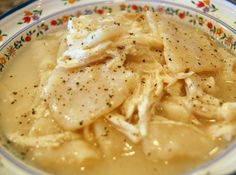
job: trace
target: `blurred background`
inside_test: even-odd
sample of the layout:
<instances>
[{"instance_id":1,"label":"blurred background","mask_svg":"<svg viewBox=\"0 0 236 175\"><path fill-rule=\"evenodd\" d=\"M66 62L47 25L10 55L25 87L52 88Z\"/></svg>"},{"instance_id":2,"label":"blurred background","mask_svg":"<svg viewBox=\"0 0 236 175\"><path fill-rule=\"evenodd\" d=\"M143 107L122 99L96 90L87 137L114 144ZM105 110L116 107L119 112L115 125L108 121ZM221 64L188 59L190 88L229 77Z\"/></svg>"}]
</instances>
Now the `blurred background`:
<instances>
[{"instance_id":1,"label":"blurred background","mask_svg":"<svg viewBox=\"0 0 236 175\"><path fill-rule=\"evenodd\" d=\"M20 4L21 3L25 2L27 0L0 0L0 14L1 14L6 11L12 8L13 7L14 7Z\"/></svg>"}]
</instances>

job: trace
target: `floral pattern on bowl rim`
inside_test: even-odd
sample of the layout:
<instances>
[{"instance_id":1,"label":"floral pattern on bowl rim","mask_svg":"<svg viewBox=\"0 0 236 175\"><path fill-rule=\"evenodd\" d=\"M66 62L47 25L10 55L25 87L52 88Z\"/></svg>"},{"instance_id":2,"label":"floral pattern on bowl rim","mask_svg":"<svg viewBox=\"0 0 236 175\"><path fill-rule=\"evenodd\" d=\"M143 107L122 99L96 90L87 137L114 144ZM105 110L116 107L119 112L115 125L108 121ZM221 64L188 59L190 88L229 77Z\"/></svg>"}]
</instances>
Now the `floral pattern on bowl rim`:
<instances>
[{"instance_id":1,"label":"floral pattern on bowl rim","mask_svg":"<svg viewBox=\"0 0 236 175\"><path fill-rule=\"evenodd\" d=\"M179 20L200 28L209 34L223 44L233 52L236 53L236 33L235 29L236 27L235 23L229 20L225 21L221 18L224 22L219 23L214 20L217 20L217 15L209 16L208 14L220 13L221 9L219 5L213 3L216 1L205 0L201 1L191 0L185 0L185 3L178 3L181 5L176 9L176 0L158 1L150 1L150 3L139 1L118 2L118 5L111 4L112 1L105 1L103 5L97 4L94 6L90 1L86 3L82 0L60 0L51 2L46 0L44 2L55 6L55 2L60 8L55 11L47 11L46 5L40 1L32 4L15 13L17 16L10 24L15 27L11 30L7 30L6 23L7 23L4 19L0 22L2 29L0 29L0 75L6 67L8 62L16 55L18 50L29 43L33 40L42 36L46 33L62 27L65 27L69 18L75 16L79 16L82 14L91 14L96 13L100 15L106 13L110 13L114 11L125 11L138 13L149 10L162 14L168 15ZM9 171L4 165L10 163L4 159L6 158L0 156L0 174L5 171L9 173ZM208 170L207 166L203 166L203 170L200 171L208 174ZM191 12L187 10L189 6L195 9ZM196 10L199 10L203 13L198 13ZM234 15L236 21L236 9ZM226 25L230 30L225 29ZM86 6L86 4L90 5L92 6ZM235 158L233 162L236 162Z\"/></svg>"},{"instance_id":2,"label":"floral pattern on bowl rim","mask_svg":"<svg viewBox=\"0 0 236 175\"><path fill-rule=\"evenodd\" d=\"M47 0L41 0L39 1L33 2L27 6L15 12L12 16L15 16L11 20L7 20L8 17L1 19L0 24L8 23L15 28L10 29L4 25L0 25L0 30L4 32L4 36L0 34L0 45L8 39L18 31L24 28L28 24L30 24L36 21L40 18L43 18L47 16L56 12L76 6L96 2L104 2L108 3L117 2L125 2L129 0L107 0L108 1L100 0L55 0L51 1ZM187 6L198 10L211 15L223 21L230 26L236 30L236 9L234 5L227 1L223 0L180 0L182 1L174 0L156 0L156 2L172 2ZM132 2L138 2L141 0L130 0ZM18 23L18 26L14 25ZM56 6L58 8L53 8Z\"/></svg>"}]
</instances>

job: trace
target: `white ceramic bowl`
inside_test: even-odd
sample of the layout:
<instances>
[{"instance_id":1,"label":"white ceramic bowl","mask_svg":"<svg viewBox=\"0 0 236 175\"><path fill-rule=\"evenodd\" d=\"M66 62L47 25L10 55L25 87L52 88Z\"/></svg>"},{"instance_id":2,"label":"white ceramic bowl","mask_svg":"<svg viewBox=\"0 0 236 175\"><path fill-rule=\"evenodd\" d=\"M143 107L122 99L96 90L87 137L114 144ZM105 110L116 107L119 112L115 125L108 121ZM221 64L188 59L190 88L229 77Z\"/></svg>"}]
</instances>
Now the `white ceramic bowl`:
<instances>
[{"instance_id":1,"label":"white ceramic bowl","mask_svg":"<svg viewBox=\"0 0 236 175\"><path fill-rule=\"evenodd\" d=\"M190 24L203 30L234 53L236 53L236 6L226 1L220 0L202 0L182 0L181 2L176 0L157 1L125 1L117 0L103 1L99 0L95 1L89 0L42 0L36 1L27 2L8 12L0 17L0 76L7 67L9 61L14 61L14 57L18 54L19 50L26 45L49 32L65 27L69 16L78 16L82 14L89 14L96 13L100 14L118 11L136 12L138 13L149 9L165 15L171 16L176 19ZM228 148L220 153L212 160L192 171L188 173L194 175L212 174L217 175L228 174L236 172L236 143L232 143ZM8 175L15 174L42 174L43 172L27 165L7 150L7 147L2 144L0 148L0 174ZM3 140L5 136L0 136L1 140Z\"/></svg>"}]
</instances>

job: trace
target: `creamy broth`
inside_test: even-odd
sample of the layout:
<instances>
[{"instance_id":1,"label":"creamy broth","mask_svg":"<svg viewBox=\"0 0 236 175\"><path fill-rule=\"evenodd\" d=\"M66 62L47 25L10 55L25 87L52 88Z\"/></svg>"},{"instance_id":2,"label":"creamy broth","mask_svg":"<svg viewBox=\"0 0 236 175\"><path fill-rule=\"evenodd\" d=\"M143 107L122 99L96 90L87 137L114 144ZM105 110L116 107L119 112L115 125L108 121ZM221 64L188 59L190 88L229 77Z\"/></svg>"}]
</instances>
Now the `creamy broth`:
<instances>
[{"instance_id":1,"label":"creamy broth","mask_svg":"<svg viewBox=\"0 0 236 175\"><path fill-rule=\"evenodd\" d=\"M148 130L148 134L144 137L147 141L133 141L119 130L110 122L108 122L109 118L101 118L95 120L96 126L89 124L87 129L72 125L74 129L67 129L59 119L54 119L51 113L42 117L45 112L33 104L42 105L38 102L41 95L40 89L46 85L47 81L42 81L46 73L46 80L51 75L51 71L47 72L48 69L51 70L58 64L57 60L59 56L63 51L60 51L64 40L66 31L58 31L33 42L21 50L11 63L4 73L0 80L0 125L1 131L6 139L6 143L11 151L28 163L47 172L54 174L72 174L97 175L110 174L117 175L121 174L154 175L183 174L191 171L195 168L211 159L219 152L224 149L235 136L235 121L233 120L222 122L223 119L203 117L195 111L194 116L188 116L191 120L184 117L185 115L178 116L179 111L173 104L173 100L171 96L176 93L179 93L182 99L182 92L178 92L178 86L182 86L184 82L183 78L178 79L176 84L167 89L160 100L161 104L156 107L155 116L150 117L150 122ZM211 82L202 88L211 95L223 100L221 103L228 102L235 102L236 94L236 78L235 73L228 77L224 77L220 74L216 73L203 73L197 74L203 80L199 81L203 82L210 77L214 78L215 84ZM59 145L50 145L52 138L45 138L49 135L58 136L68 130L69 140L65 136L59 141ZM223 133L216 133L218 125L222 124L230 124L230 129ZM96 131L99 126L105 127L105 133L97 138L90 130ZM180 140L193 139L189 136L200 139L191 141L190 148L184 148L185 142ZM163 151L162 149L157 152L159 141L171 147ZM77 145L84 146L85 155L80 155ZM151 132L161 134L158 136L154 136L161 140L147 140L154 137ZM42 99L47 103L52 97L48 95L48 99L44 97ZM152 142L155 149L145 147ZM77 140L85 140L87 145L77 142ZM37 140L40 136L44 136L44 142ZM133 64L127 64L128 68L133 69ZM199 78L190 76L197 83ZM210 130L210 125L217 125L217 127ZM166 142L178 142L177 146ZM176 133L180 132L181 137L175 137ZM171 69L175 71L174 65L170 65ZM103 146L100 142L101 140L106 143ZM179 149L178 144L184 147ZM27 140L26 136L33 139ZM177 111L174 117L173 111ZM43 125L46 120L47 126ZM234 57L229 53L229 57ZM178 69L182 72L182 67ZM214 90L211 89L214 84ZM111 140L102 140L107 138ZM183 150L187 152L186 156ZM231 111L233 115L236 113ZM158 126L158 130L154 129ZM69 138L73 138L72 142ZM160 62L167 62L158 60ZM211 67L208 69L215 69Z\"/></svg>"}]
</instances>

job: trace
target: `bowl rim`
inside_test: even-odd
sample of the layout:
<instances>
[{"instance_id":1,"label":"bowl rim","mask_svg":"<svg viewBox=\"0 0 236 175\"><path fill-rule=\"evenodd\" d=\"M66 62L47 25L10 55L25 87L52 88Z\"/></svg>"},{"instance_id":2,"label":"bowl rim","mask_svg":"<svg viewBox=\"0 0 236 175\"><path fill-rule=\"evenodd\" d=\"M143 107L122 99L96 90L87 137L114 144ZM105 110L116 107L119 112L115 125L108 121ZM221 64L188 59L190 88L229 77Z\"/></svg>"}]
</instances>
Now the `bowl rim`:
<instances>
[{"instance_id":1,"label":"bowl rim","mask_svg":"<svg viewBox=\"0 0 236 175\"><path fill-rule=\"evenodd\" d=\"M83 4L78 4L74 6L53 13L49 15L45 16L34 22L26 26L12 35L7 40L3 42L0 47L0 51L2 51L10 42L16 38L21 34L32 27L37 25L44 21L60 14L80 8L97 5L106 4L119 4L122 2L111 0L105 0L103 1L94 1ZM131 0L127 0L123 2L126 3L150 3L164 5L168 6L169 5L182 8L193 12L198 13L213 20L232 32L235 36L236 34L236 27L235 29L221 20L210 14L201 11L191 7L173 2L170 2L162 0L137 0L139 1ZM41 170L32 166L28 164L27 164L19 158L15 156L12 152L3 147L0 147L0 155L1 155L13 164L18 167L26 173L35 174L40 174ZM218 155L217 155L212 159L193 169L187 172L188 175L193 174L198 172L199 171L211 166L222 159L223 158L227 155L233 150L236 149L236 141L233 141L233 142ZM28 6L36 2L40 2L40 0L30 0L32 1L27 1L4 13L4 14L0 15L0 20L4 19L9 16L17 12L23 8ZM232 175L236 172L236 168L235 170Z\"/></svg>"},{"instance_id":2,"label":"bowl rim","mask_svg":"<svg viewBox=\"0 0 236 175\"><path fill-rule=\"evenodd\" d=\"M51 14L41 18L38 20L34 22L29 24L12 35L5 41L0 45L0 50L1 52L3 48L13 40L20 34L32 27L38 24L43 21L48 19L59 14L63 13L67 11L73 10L79 8L81 8L92 5L97 5L105 3L106 4L117 4L121 3L121 2L113 0L104 0L102 1L94 1L83 4L79 4L69 8L55 12ZM166 4L179 7L188 10L195 12L207 17L214 21L218 23L231 32L236 36L236 27L235 29L220 19L210 14L206 13L203 12L199 10L189 6L163 0L125 0L124 4L125 3L133 3L131 2L139 3L143 3ZM11 15L12 15L17 12L21 9L36 2L40 2L40 0L34 0L30 1L27 1L19 6L18 6L7 12L6 12L5 16L3 13L3 17L1 20L1 14L0 17L0 21Z\"/></svg>"},{"instance_id":3,"label":"bowl rim","mask_svg":"<svg viewBox=\"0 0 236 175\"><path fill-rule=\"evenodd\" d=\"M23 8L35 2L39 1L41 0L26 0L26 1L12 8L1 14L0 15L0 20L1 20L10 15ZM232 4L236 6L236 1L232 0L225 0L225 2ZM158 1L160 0L156 0Z\"/></svg>"}]
</instances>

